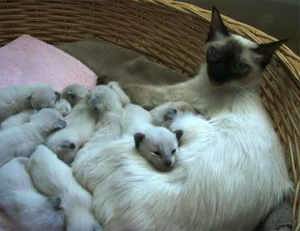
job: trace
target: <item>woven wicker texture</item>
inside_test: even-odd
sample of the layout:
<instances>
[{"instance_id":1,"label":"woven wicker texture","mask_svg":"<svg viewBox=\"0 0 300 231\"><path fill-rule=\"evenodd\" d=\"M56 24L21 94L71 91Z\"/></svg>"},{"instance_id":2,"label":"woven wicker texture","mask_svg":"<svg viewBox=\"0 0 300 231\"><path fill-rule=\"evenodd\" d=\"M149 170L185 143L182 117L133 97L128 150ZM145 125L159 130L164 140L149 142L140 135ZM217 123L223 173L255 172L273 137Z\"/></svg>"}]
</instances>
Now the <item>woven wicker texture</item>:
<instances>
[{"instance_id":1,"label":"woven wicker texture","mask_svg":"<svg viewBox=\"0 0 300 231\"><path fill-rule=\"evenodd\" d=\"M99 37L125 47L134 49L163 64L179 71L192 75L196 72L203 57L202 48L205 42L210 16L210 12L195 6L170 0L71 0L60 1L56 0L0 0L0 44L2 45L22 34L29 34L51 43L74 41L93 36ZM292 179L295 183L294 211L295 225L295 230L300 231L300 115L300 58L293 53L288 47L283 46L267 69L262 87L262 98L274 122L274 126L280 136L285 148L287 161ZM226 24L234 32L258 42L272 41L274 38L252 27L224 16Z\"/></svg>"}]
</instances>

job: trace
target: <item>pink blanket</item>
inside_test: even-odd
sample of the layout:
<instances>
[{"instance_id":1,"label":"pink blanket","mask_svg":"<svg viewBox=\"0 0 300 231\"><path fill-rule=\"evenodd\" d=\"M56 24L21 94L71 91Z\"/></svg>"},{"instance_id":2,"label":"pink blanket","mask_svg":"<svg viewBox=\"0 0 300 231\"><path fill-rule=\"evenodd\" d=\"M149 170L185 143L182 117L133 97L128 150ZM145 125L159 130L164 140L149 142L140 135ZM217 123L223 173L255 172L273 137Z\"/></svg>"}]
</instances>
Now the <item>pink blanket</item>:
<instances>
[{"instance_id":1,"label":"pink blanket","mask_svg":"<svg viewBox=\"0 0 300 231\"><path fill-rule=\"evenodd\" d=\"M28 35L24 35L0 48L0 88L12 85L39 83L47 83L57 90L61 90L66 86L75 83L81 84L91 88L95 86L97 77L89 68L76 59L51 45L32 37Z\"/></svg>"}]
</instances>

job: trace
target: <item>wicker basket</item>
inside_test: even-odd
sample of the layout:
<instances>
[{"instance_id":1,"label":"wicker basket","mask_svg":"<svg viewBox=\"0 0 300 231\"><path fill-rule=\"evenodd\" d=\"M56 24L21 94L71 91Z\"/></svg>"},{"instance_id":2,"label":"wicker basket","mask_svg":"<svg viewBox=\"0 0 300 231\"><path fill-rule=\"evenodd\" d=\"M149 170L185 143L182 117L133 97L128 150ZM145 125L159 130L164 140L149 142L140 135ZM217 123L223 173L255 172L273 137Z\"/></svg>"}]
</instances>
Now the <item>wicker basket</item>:
<instances>
[{"instance_id":1,"label":"wicker basket","mask_svg":"<svg viewBox=\"0 0 300 231\"><path fill-rule=\"evenodd\" d=\"M51 43L74 41L87 37L96 36L128 48L134 49L167 66L191 75L195 73L203 57L202 48L204 44L209 23L210 12L192 5L169 0L73 0L60 1L56 0L0 0L0 44L2 45L22 34L30 34ZM294 213L295 223L295 230L300 231L300 114L300 58L293 53L288 47L283 46L265 72L265 80L262 86L262 97L266 107L274 121L274 125L285 147L287 161L292 179L295 183ZM264 42L274 40L272 37L252 27L224 16L226 23L232 31L252 39L257 42Z\"/></svg>"}]
</instances>

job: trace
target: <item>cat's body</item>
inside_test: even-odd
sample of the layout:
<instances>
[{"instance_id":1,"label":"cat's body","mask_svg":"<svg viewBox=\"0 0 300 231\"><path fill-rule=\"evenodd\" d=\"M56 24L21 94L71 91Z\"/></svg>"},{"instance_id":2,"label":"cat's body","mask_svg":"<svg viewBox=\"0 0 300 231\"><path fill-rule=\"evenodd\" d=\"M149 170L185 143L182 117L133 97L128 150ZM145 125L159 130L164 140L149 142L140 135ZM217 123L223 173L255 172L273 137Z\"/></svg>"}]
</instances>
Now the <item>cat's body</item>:
<instances>
[{"instance_id":1,"label":"cat's body","mask_svg":"<svg viewBox=\"0 0 300 231\"><path fill-rule=\"evenodd\" d=\"M174 230L187 231L192 230L207 231L252 231L262 218L290 192L290 185L279 142L268 118L264 113L263 107L251 107L242 105L256 104L257 96L249 94L244 96L233 108L241 108L241 111L234 109L234 113L221 115L209 120L190 114L185 115L175 120L171 125L172 130L178 129L183 130L183 140L187 140L184 136L190 137L179 149L177 165L172 172L163 175L150 171L132 160L124 161L123 157L128 155L131 151L125 143L120 142L100 154L102 160L101 164L105 166L115 166L110 170L98 168L97 175L102 174L102 180L94 192L94 206L96 217L104 223L108 222L111 218L125 220L139 230Z\"/></svg>"},{"instance_id":2,"label":"cat's body","mask_svg":"<svg viewBox=\"0 0 300 231\"><path fill-rule=\"evenodd\" d=\"M161 175L142 169L132 162L125 165L120 158L110 176L103 170L103 177L108 176L95 190L95 195L102 195L95 198L94 203L96 215L99 219L106 222L117 217L128 222L139 230L174 230L187 231L191 230L208 231L252 231L261 220L290 193L292 187L288 175L283 156L283 150L268 115L263 106L258 91L262 72L270 60L273 53L283 41L259 45L239 36L229 34L216 9L213 13L212 22L208 38L207 63L203 64L197 76L189 81L171 86L161 87L133 85L124 87L132 101L147 108L152 108L165 102L172 101L185 101L191 104L200 112L210 117L209 121L193 115L175 121L172 128L183 130L185 136L191 138L182 147L178 155L179 159L177 167L167 175ZM115 156L121 156L130 151L119 144L118 148L111 147L109 154L102 153L107 161ZM100 168L97 174L101 174Z\"/></svg>"},{"instance_id":3,"label":"cat's body","mask_svg":"<svg viewBox=\"0 0 300 231\"><path fill-rule=\"evenodd\" d=\"M172 129L182 129L185 135L194 138L194 142L181 147L178 153L178 163L173 172L169 173L170 179L166 176L162 178L154 173L148 173L146 169L141 170L132 162L125 167L114 169L116 175L109 177L109 183L102 183L96 190L95 195L99 195L95 201L96 207L96 216L101 216L97 212L102 209L111 211L104 206L111 205L115 209L119 209L119 203L124 209L133 206L121 215L121 219L135 220L143 230L174 230L187 231L192 230L207 231L252 231L274 206L278 205L290 191L291 187L284 162L282 148L256 90L248 89L222 95L220 101L226 100L226 104L222 107L207 111L213 118L209 120L199 119L194 124L192 119L178 122L179 126ZM105 155L108 162L109 156L122 156L131 151L118 145L118 149L112 149ZM185 183L169 183L173 177L186 178ZM187 171L184 176L180 176L179 166ZM209 100L216 100L219 96L217 92L216 95L210 95ZM199 105L198 109L203 109L203 104L191 102L195 105ZM122 164L122 157L119 163L115 163L115 167ZM117 174L123 175L121 181ZM109 185L114 185L115 192ZM199 75L198 80L202 80ZM180 92L184 92L183 87ZM201 95L201 90L197 90Z\"/></svg>"}]
</instances>

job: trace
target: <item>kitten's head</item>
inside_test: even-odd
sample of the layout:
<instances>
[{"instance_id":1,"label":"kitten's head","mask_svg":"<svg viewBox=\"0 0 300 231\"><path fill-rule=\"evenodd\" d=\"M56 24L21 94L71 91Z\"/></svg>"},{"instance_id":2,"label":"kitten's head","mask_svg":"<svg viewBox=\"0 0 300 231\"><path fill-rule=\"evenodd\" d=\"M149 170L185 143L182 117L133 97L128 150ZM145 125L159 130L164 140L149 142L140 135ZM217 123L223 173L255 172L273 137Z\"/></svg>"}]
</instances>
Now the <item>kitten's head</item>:
<instances>
[{"instance_id":1,"label":"kitten's head","mask_svg":"<svg viewBox=\"0 0 300 231\"><path fill-rule=\"evenodd\" d=\"M152 127L143 131L143 133L139 132L134 134L134 138L135 146L141 156L142 156L155 168L160 171L170 171L174 167L176 160L176 154L178 150L180 139L183 134L183 130L178 130L173 133L167 129L162 127Z\"/></svg>"},{"instance_id":2,"label":"kitten's head","mask_svg":"<svg viewBox=\"0 0 300 231\"><path fill-rule=\"evenodd\" d=\"M66 99L71 105L72 107L74 106L87 96L89 93L89 91L85 86L77 84L72 84L63 89L62 94L62 98Z\"/></svg>"},{"instance_id":3,"label":"kitten's head","mask_svg":"<svg viewBox=\"0 0 300 231\"><path fill-rule=\"evenodd\" d=\"M223 22L219 11L213 6L212 13L211 22L208 34L206 50L207 73L210 81L213 85L229 85L239 87L247 87L256 86L259 82L263 70L270 61L272 56L275 51L285 40L280 40L275 42L262 44L257 44L239 35L231 34Z\"/></svg>"}]
</instances>

